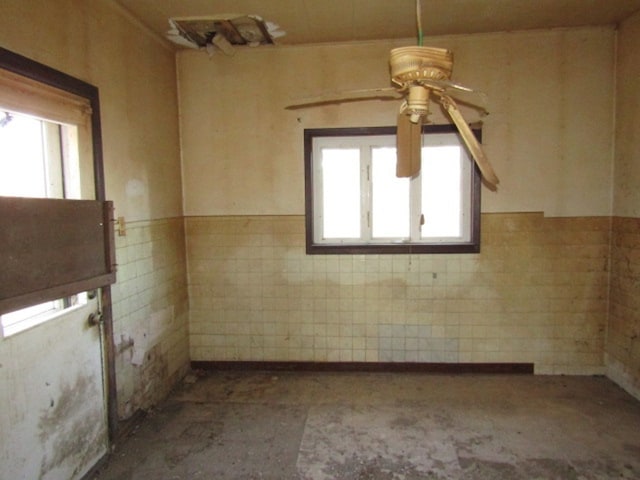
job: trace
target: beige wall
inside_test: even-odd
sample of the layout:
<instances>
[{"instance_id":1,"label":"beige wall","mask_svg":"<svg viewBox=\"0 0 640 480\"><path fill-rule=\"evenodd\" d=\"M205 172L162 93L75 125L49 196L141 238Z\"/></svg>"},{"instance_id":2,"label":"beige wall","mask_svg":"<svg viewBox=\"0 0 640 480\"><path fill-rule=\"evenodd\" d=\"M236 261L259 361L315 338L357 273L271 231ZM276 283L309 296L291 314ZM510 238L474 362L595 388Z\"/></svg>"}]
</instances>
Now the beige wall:
<instances>
[{"instance_id":1,"label":"beige wall","mask_svg":"<svg viewBox=\"0 0 640 480\"><path fill-rule=\"evenodd\" d=\"M191 309L190 338L191 360L429 361L464 362L534 362L538 373L602 373L608 287L609 216L611 212L612 185L614 64L615 31L610 27L445 37L426 42L451 48L456 56L453 79L488 92L491 114L484 119L483 137L486 149L502 181L497 194L484 189L482 252L478 255L426 255L308 256L304 252L303 128L389 125L394 121L398 103L376 101L293 111L283 110L290 98L346 89L370 88L388 85L388 50L401 43L383 42L248 50L231 57L216 56L211 59L199 52L178 53L179 88L181 104L187 244ZM443 122L442 112L434 112L434 121ZM478 116L467 109L470 122Z\"/></svg>"},{"instance_id":2,"label":"beige wall","mask_svg":"<svg viewBox=\"0 0 640 480\"><path fill-rule=\"evenodd\" d=\"M613 214L622 217L640 217L640 136L639 132L640 124L640 12L624 22L618 31L617 54L616 98L615 167L614 171L615 187Z\"/></svg>"},{"instance_id":3,"label":"beige wall","mask_svg":"<svg viewBox=\"0 0 640 480\"><path fill-rule=\"evenodd\" d=\"M603 374L603 349L607 302L609 234L609 217L546 218L540 213L524 214L483 214L482 253L470 255L305 255L304 216L191 217L186 220L191 311L190 336L191 360L432 362L534 362L536 373Z\"/></svg>"},{"instance_id":4,"label":"beige wall","mask_svg":"<svg viewBox=\"0 0 640 480\"><path fill-rule=\"evenodd\" d=\"M607 347L608 375L640 398L640 216L640 120L640 102L638 93L640 89L640 13L622 23L618 36L617 63L616 133L614 219L613 224L611 262L611 287Z\"/></svg>"},{"instance_id":5,"label":"beige wall","mask_svg":"<svg viewBox=\"0 0 640 480\"><path fill-rule=\"evenodd\" d=\"M350 89L388 86L388 50L408 42L375 42L336 45L266 48L242 51L230 58L220 55L209 58L201 52L183 51L178 54L179 87L183 125L185 208L186 215L303 214L303 186L302 133L304 128L323 127L393 125L399 103L374 101L294 111L283 110L293 97ZM451 48L455 56L453 79L488 93L490 115L484 119L483 137L486 151L502 181L498 193L483 190L483 212L542 211L551 216L609 215L611 211L611 179L613 112L614 29L608 28L578 29L430 38L426 43ZM434 121L443 122L442 114L435 107ZM468 111L470 120L477 120L477 114Z\"/></svg>"},{"instance_id":6,"label":"beige wall","mask_svg":"<svg viewBox=\"0 0 640 480\"><path fill-rule=\"evenodd\" d=\"M454 78L489 94L491 115L483 119L485 147L502 181L497 194L483 190L483 250L480 255L311 257L304 254L302 135L303 128L392 124L397 104L370 102L296 111L282 109L294 97L329 91L387 86L388 49L407 43L386 42L247 50L231 58L184 51L177 55L183 125L184 197L187 219L184 231L174 52L107 0L3 0L0 4L0 45L94 84L100 88L107 196L128 222L128 235L117 239L118 283L113 287L120 417L156 403L188 367L190 340L192 360L531 361L543 373L602 373L605 341L610 375L637 394L639 377L637 284L639 179L638 97L640 17L636 16L622 25L618 46L615 199L612 213L612 173L615 31L609 27L436 38L428 43L453 49L456 57ZM614 222L609 336L605 336L607 283L608 215L622 217ZM191 336L187 336L186 259L190 264Z\"/></svg>"},{"instance_id":7,"label":"beige wall","mask_svg":"<svg viewBox=\"0 0 640 480\"><path fill-rule=\"evenodd\" d=\"M139 409L147 409L161 401L186 372L189 362L188 329L188 295L186 283L185 233L183 218L136 222L128 225L126 236L116 236L118 262L118 283L113 287L114 339L117 353L116 362L118 397L118 410L120 418L127 418Z\"/></svg>"},{"instance_id":8,"label":"beige wall","mask_svg":"<svg viewBox=\"0 0 640 480\"><path fill-rule=\"evenodd\" d=\"M126 417L139 408L145 408L162 398L188 366L187 308L179 140L175 57L173 49L150 33L109 0L63 0L49 1L27 0L3 0L0 4L0 45L6 48L91 83L99 88L107 198L114 201L117 216L124 216L127 222L127 237L117 237L118 283L113 287L115 338L118 354L116 361L120 416ZM138 359L132 359L131 339L137 342ZM38 329L33 329L29 334L38 335Z\"/></svg>"}]
</instances>

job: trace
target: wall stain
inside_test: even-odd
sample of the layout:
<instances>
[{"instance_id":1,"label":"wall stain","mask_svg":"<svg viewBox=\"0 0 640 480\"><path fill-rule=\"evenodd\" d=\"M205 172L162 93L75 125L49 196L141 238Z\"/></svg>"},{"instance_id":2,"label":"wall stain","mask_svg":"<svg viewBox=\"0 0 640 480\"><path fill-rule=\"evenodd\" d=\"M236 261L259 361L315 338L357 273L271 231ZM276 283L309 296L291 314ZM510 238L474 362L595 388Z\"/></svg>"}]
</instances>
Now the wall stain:
<instances>
[{"instance_id":1,"label":"wall stain","mask_svg":"<svg viewBox=\"0 0 640 480\"><path fill-rule=\"evenodd\" d=\"M52 399L50 403L51 407L42 412L38 423L39 439L45 447L45 453L41 461L40 478L44 477L48 472L67 463L76 466L73 472L74 476L91 461L96 457L105 446L106 430L102 409L103 400L94 382L102 380L79 375L73 385L63 384L57 401Z\"/></svg>"},{"instance_id":2,"label":"wall stain","mask_svg":"<svg viewBox=\"0 0 640 480\"><path fill-rule=\"evenodd\" d=\"M147 351L143 364L139 369L136 381L137 386L130 400L131 404L143 407L155 404L160 399L169 393L170 385L167 384L168 372L168 361L165 354L162 353L161 345L158 343Z\"/></svg>"}]
</instances>

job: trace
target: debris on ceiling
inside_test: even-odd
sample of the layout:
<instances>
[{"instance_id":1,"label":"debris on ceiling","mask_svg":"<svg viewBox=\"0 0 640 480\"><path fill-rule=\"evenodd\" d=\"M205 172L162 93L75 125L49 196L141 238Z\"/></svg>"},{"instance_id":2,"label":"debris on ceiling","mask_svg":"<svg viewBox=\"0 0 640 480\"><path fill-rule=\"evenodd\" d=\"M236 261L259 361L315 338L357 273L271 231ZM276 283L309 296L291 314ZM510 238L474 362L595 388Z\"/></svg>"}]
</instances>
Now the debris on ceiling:
<instances>
[{"instance_id":1,"label":"debris on ceiling","mask_svg":"<svg viewBox=\"0 0 640 480\"><path fill-rule=\"evenodd\" d=\"M287 33L282 31L278 25L264 20L258 15L222 14L209 16L191 17L177 17L169 19L170 29L166 34L168 39L181 46L196 49L205 49L211 54L217 50L229 55L234 55L234 46L247 46L252 47L275 44L275 39L283 36Z\"/></svg>"}]
</instances>

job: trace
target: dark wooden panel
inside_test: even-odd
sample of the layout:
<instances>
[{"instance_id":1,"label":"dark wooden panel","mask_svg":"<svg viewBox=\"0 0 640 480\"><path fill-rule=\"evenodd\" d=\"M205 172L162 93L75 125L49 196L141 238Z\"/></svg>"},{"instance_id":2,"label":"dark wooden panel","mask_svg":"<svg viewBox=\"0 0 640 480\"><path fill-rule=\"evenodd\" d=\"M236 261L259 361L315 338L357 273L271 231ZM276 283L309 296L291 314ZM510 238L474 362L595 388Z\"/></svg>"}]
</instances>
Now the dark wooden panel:
<instances>
[{"instance_id":1,"label":"dark wooden panel","mask_svg":"<svg viewBox=\"0 0 640 480\"><path fill-rule=\"evenodd\" d=\"M534 365L530 363L430 363L408 362L287 362L267 361L263 362L255 361L191 361L191 369L212 370L236 370L279 371L362 372L421 373L444 374L534 374Z\"/></svg>"},{"instance_id":2,"label":"dark wooden panel","mask_svg":"<svg viewBox=\"0 0 640 480\"><path fill-rule=\"evenodd\" d=\"M72 200L0 197L0 314L20 308L112 283L115 279L115 269L112 244L111 203L89 200Z\"/></svg>"}]
</instances>

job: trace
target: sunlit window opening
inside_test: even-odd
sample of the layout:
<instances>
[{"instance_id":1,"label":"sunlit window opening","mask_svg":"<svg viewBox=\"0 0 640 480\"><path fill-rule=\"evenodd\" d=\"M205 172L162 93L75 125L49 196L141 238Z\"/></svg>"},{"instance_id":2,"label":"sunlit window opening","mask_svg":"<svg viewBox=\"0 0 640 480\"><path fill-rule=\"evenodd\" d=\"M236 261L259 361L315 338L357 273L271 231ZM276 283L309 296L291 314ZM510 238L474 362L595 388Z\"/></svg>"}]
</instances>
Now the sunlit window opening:
<instances>
[{"instance_id":1,"label":"sunlit window opening","mask_svg":"<svg viewBox=\"0 0 640 480\"><path fill-rule=\"evenodd\" d=\"M0 110L0 196L43 198L80 198L80 190L76 127L43 120L26 115ZM44 303L6 314L0 316L3 337L9 336L54 318L71 308L86 304L87 294L83 293L74 296Z\"/></svg>"},{"instance_id":2,"label":"sunlit window opening","mask_svg":"<svg viewBox=\"0 0 640 480\"><path fill-rule=\"evenodd\" d=\"M462 233L462 221L464 216L462 210L462 175L463 149L459 146L438 146L436 147L425 147L422 151L422 173L421 177L422 199L422 213L424 217L424 223L421 228L421 238L446 237L460 237Z\"/></svg>"},{"instance_id":3,"label":"sunlit window opening","mask_svg":"<svg viewBox=\"0 0 640 480\"><path fill-rule=\"evenodd\" d=\"M70 310L86 304L87 302L87 293L84 292L64 299L60 299L36 305L5 314L1 316L3 336L7 337L27 329L58 317L58 316L66 313Z\"/></svg>"},{"instance_id":4,"label":"sunlit window opening","mask_svg":"<svg viewBox=\"0 0 640 480\"><path fill-rule=\"evenodd\" d=\"M471 241L472 198L474 165L456 132L423 133L422 164L420 173L415 178L397 178L396 173L396 140L394 135L319 136L314 138L312 163L313 177L313 211L314 223L313 241L319 244L338 245L422 245L467 243Z\"/></svg>"},{"instance_id":5,"label":"sunlit window opening","mask_svg":"<svg viewBox=\"0 0 640 480\"><path fill-rule=\"evenodd\" d=\"M322 213L324 238L328 239L345 238L357 238L361 237L360 170L359 149L345 149L327 148L322 150L321 168L322 172L322 190L327 193L323 197Z\"/></svg>"},{"instance_id":6,"label":"sunlit window opening","mask_svg":"<svg viewBox=\"0 0 640 480\"><path fill-rule=\"evenodd\" d=\"M396 178L396 149L392 147L377 147L372 149L371 168L372 206L371 210L372 220L372 238L405 239L410 238L410 182L408 178Z\"/></svg>"}]
</instances>

